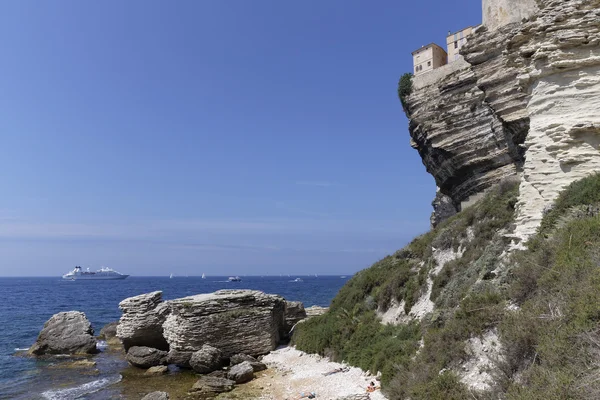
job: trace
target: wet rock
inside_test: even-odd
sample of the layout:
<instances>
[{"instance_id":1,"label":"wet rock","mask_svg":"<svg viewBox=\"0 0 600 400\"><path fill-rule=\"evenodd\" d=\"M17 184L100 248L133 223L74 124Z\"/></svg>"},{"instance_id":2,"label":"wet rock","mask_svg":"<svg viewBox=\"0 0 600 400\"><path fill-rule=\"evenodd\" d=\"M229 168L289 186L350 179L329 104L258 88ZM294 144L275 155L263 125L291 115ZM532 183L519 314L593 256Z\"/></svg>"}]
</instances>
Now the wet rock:
<instances>
[{"instance_id":1,"label":"wet rock","mask_svg":"<svg viewBox=\"0 0 600 400\"><path fill-rule=\"evenodd\" d=\"M94 332L89 321L86 317L84 313L76 311L71 311L67 312L61 312L54 315L45 323L34 345L29 349L28 353L33 355L56 354L92 354L97 353L96 340L93 336Z\"/></svg>"},{"instance_id":2,"label":"wet rock","mask_svg":"<svg viewBox=\"0 0 600 400\"><path fill-rule=\"evenodd\" d=\"M171 349L175 351L199 351L205 343L222 350L224 359L240 353L252 355L265 354L275 349L285 331L285 301L282 297L251 290L221 290L211 294L202 294L169 301L171 312L167 317L163 325L163 333Z\"/></svg>"},{"instance_id":3,"label":"wet rock","mask_svg":"<svg viewBox=\"0 0 600 400\"><path fill-rule=\"evenodd\" d=\"M105 340L110 339L116 337L117 331L118 321L114 321L107 324L101 329L98 338L101 339Z\"/></svg>"},{"instance_id":4,"label":"wet rock","mask_svg":"<svg viewBox=\"0 0 600 400\"><path fill-rule=\"evenodd\" d=\"M132 346L127 352L126 358L129 363L134 366L141 368L149 368L151 367L165 364L167 361L167 352L163 351L153 348L142 346Z\"/></svg>"},{"instance_id":5,"label":"wet rock","mask_svg":"<svg viewBox=\"0 0 600 400\"><path fill-rule=\"evenodd\" d=\"M222 364L222 352L218 349L214 347L207 345L203 345L199 351L193 353L190 359L189 363L192 368L198 373L202 374L206 374L216 370L220 368Z\"/></svg>"},{"instance_id":6,"label":"wet rock","mask_svg":"<svg viewBox=\"0 0 600 400\"><path fill-rule=\"evenodd\" d=\"M169 400L169 396L167 392L165 392L155 391L148 394L141 399L142 400Z\"/></svg>"},{"instance_id":7,"label":"wet rock","mask_svg":"<svg viewBox=\"0 0 600 400\"><path fill-rule=\"evenodd\" d=\"M223 378L208 376L201 376L197 382L193 386L190 392L195 393L209 395L215 395L217 394L232 391L235 385L235 382L231 380Z\"/></svg>"},{"instance_id":8,"label":"wet rock","mask_svg":"<svg viewBox=\"0 0 600 400\"><path fill-rule=\"evenodd\" d=\"M168 371L168 367L164 365L160 365L158 366L154 366L149 368L145 373L145 375L162 375L167 373Z\"/></svg>"},{"instance_id":9,"label":"wet rock","mask_svg":"<svg viewBox=\"0 0 600 400\"><path fill-rule=\"evenodd\" d=\"M254 378L254 369L248 360L241 363L235 365L228 371L227 377L232 380L239 384L243 383L248 382Z\"/></svg>"},{"instance_id":10,"label":"wet rock","mask_svg":"<svg viewBox=\"0 0 600 400\"><path fill-rule=\"evenodd\" d=\"M168 303L162 302L162 292L157 291L150 293L141 295L125 299L118 305L123 312L117 328L117 335L121 340L126 351L133 346L145 346L167 351L169 347L163 335L163 324L169 311Z\"/></svg>"}]
</instances>

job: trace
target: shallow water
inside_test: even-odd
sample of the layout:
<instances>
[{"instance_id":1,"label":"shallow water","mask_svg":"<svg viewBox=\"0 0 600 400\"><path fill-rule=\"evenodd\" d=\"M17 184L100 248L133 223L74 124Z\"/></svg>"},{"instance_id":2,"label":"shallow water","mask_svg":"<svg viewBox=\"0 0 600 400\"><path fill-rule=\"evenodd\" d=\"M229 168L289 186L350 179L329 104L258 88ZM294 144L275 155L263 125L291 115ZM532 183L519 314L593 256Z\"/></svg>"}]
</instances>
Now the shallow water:
<instances>
[{"instance_id":1,"label":"shallow water","mask_svg":"<svg viewBox=\"0 0 600 400\"><path fill-rule=\"evenodd\" d=\"M281 295L288 300L300 300L307 306L315 305L328 306L331 300L347 279L338 276L302 277L303 282L291 282L296 276L286 277L242 277L242 282L228 282L226 277L208 277L204 279L197 277L131 277L121 281L64 281L58 278L0 278L0 292L4 304L0 309L0 399L78 399L128 398L122 392L121 371L128 367L124 361L105 351L92 359L97 363L96 368L76 369L63 367L64 362L56 359L40 360L15 355L16 351L27 349L35 340L45 321L57 312L75 310L85 312L97 333L107 323L117 320L121 314L117 304L125 298L161 289L165 300L228 288L256 289Z\"/></svg>"}]
</instances>

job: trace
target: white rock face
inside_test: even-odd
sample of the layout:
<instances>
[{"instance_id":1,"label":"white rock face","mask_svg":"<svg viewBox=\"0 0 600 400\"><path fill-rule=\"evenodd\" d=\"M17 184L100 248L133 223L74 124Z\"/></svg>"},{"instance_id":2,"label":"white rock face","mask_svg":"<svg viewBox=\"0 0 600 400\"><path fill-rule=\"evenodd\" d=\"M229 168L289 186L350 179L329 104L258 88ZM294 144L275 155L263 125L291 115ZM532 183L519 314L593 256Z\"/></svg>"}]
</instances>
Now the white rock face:
<instances>
[{"instance_id":1,"label":"white rock face","mask_svg":"<svg viewBox=\"0 0 600 400\"><path fill-rule=\"evenodd\" d=\"M543 211L567 185L600 169L600 0L484 0L484 20L488 29L478 29L461 50L467 66L449 74L428 86L416 78L412 93L408 98L408 112L410 119L411 145L418 150L428 171L434 176L441 193L448 196L457 207L508 176L519 176L521 180L517 213L515 237L521 244L533 235L540 224Z\"/></svg>"},{"instance_id":2,"label":"white rock face","mask_svg":"<svg viewBox=\"0 0 600 400\"><path fill-rule=\"evenodd\" d=\"M501 349L502 350L496 329L485 332L481 337L475 337L468 340L466 346L466 350L470 357L468 361L462 365L458 373L463 383L473 390L486 390L490 388L490 383L494 381L492 377L489 373L489 370L494 367L494 360L500 358Z\"/></svg>"},{"instance_id":3,"label":"white rock face","mask_svg":"<svg viewBox=\"0 0 600 400\"><path fill-rule=\"evenodd\" d=\"M530 90L530 98L527 108L530 119L530 129L525 142L526 154L520 188L515 236L524 241L534 234L541 221L543 210L554 202L560 191L573 182L600 170L600 10L587 8L591 2L567 2L544 14L528 27L529 40L525 46L535 49L532 56L527 59L523 73L520 77L521 86Z\"/></svg>"},{"instance_id":4,"label":"white rock face","mask_svg":"<svg viewBox=\"0 0 600 400\"><path fill-rule=\"evenodd\" d=\"M505 25L512 23L519 22L524 18L527 18L539 10L535 0L482 0L482 8L483 24L490 30L494 30Z\"/></svg>"}]
</instances>

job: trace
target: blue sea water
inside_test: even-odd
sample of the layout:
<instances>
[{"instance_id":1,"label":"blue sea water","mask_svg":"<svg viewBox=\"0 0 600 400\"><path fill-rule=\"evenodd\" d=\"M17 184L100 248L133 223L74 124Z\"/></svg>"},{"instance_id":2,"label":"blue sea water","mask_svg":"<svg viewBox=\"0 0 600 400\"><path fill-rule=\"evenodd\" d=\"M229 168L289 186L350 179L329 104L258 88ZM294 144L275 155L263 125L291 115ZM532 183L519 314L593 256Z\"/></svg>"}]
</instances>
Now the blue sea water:
<instances>
[{"instance_id":1,"label":"blue sea water","mask_svg":"<svg viewBox=\"0 0 600 400\"><path fill-rule=\"evenodd\" d=\"M75 378L71 381L65 381L64 374L53 373L52 361L17 356L18 349L26 349L33 344L44 323L56 312L75 310L85 312L97 334L106 323L118 320L121 314L117 304L125 298L161 289L165 300L230 288L254 289L280 295L289 300L302 301L306 307L314 305L327 306L348 278L336 276L302 277L303 282L292 282L296 277L257 276L253 277L242 277L242 282L228 282L226 277L172 277L132 277L118 281L67 281L56 278L0 278L0 292L2 299L0 310L0 399L95 399L91 393L118 381L119 364L101 356L96 356L100 376Z\"/></svg>"}]
</instances>

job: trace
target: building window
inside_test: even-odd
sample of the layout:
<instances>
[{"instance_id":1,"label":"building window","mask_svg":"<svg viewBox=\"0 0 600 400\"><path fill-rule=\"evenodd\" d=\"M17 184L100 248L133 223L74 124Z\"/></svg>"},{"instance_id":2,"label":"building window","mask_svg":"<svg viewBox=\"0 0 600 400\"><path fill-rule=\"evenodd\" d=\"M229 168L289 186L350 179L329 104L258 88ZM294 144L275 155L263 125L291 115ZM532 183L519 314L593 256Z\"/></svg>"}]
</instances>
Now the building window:
<instances>
[{"instance_id":1,"label":"building window","mask_svg":"<svg viewBox=\"0 0 600 400\"><path fill-rule=\"evenodd\" d=\"M428 61L427 66L431 66L431 61Z\"/></svg>"},{"instance_id":2,"label":"building window","mask_svg":"<svg viewBox=\"0 0 600 400\"><path fill-rule=\"evenodd\" d=\"M456 40L454 43L454 48L457 49L458 47L458 43Z\"/></svg>"}]
</instances>

